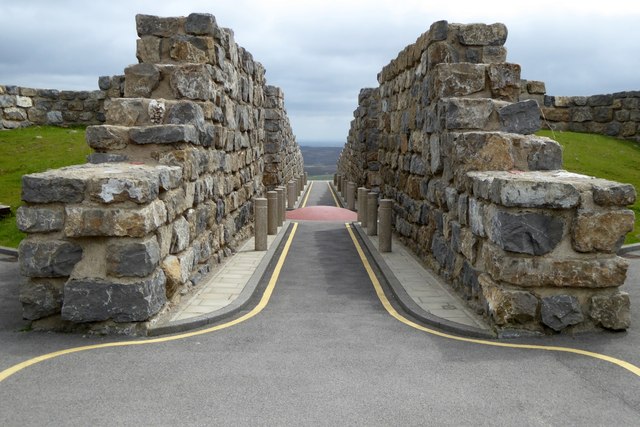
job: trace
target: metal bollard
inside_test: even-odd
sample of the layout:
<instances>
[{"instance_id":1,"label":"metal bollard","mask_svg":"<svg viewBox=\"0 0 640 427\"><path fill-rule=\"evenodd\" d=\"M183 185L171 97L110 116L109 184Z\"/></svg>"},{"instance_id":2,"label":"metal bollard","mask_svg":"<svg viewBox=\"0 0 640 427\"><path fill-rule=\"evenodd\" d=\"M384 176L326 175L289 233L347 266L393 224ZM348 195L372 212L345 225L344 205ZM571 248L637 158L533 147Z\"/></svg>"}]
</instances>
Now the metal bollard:
<instances>
[{"instance_id":1,"label":"metal bollard","mask_svg":"<svg viewBox=\"0 0 640 427\"><path fill-rule=\"evenodd\" d=\"M355 202L356 188L356 184L353 182L349 181L347 184L347 209L354 211L355 211Z\"/></svg>"},{"instance_id":2,"label":"metal bollard","mask_svg":"<svg viewBox=\"0 0 640 427\"><path fill-rule=\"evenodd\" d=\"M278 226L282 226L284 222L285 218L286 194L286 188L281 186L276 187L278 203Z\"/></svg>"},{"instance_id":3,"label":"metal bollard","mask_svg":"<svg viewBox=\"0 0 640 427\"><path fill-rule=\"evenodd\" d=\"M291 210L295 208L295 203L297 199L296 191L297 187L296 183L294 180L290 180L288 184L287 195L287 207L290 211Z\"/></svg>"},{"instance_id":4,"label":"metal bollard","mask_svg":"<svg viewBox=\"0 0 640 427\"><path fill-rule=\"evenodd\" d=\"M378 218L377 219L378 211L377 213L378 205L378 194L373 192L367 194L367 235L372 236L377 235L377 230L378 226L377 222Z\"/></svg>"},{"instance_id":5,"label":"metal bollard","mask_svg":"<svg viewBox=\"0 0 640 427\"><path fill-rule=\"evenodd\" d=\"M358 206L357 215L357 219L361 224L362 228L367 226L367 203L368 205L367 197L368 189L365 187L359 187L357 193L357 200Z\"/></svg>"},{"instance_id":6,"label":"metal bollard","mask_svg":"<svg viewBox=\"0 0 640 427\"><path fill-rule=\"evenodd\" d=\"M268 211L268 217L267 234L272 235L277 234L278 222L279 213L278 198L278 193L275 191L267 191Z\"/></svg>"},{"instance_id":7,"label":"metal bollard","mask_svg":"<svg viewBox=\"0 0 640 427\"><path fill-rule=\"evenodd\" d=\"M379 206L379 228L378 232L379 238L379 252L392 252L392 238L391 227L392 207L393 201L390 199L381 199Z\"/></svg>"},{"instance_id":8,"label":"metal bollard","mask_svg":"<svg viewBox=\"0 0 640 427\"><path fill-rule=\"evenodd\" d=\"M255 204L255 251L267 251L267 218L268 214L267 199L265 198L254 198Z\"/></svg>"}]
</instances>

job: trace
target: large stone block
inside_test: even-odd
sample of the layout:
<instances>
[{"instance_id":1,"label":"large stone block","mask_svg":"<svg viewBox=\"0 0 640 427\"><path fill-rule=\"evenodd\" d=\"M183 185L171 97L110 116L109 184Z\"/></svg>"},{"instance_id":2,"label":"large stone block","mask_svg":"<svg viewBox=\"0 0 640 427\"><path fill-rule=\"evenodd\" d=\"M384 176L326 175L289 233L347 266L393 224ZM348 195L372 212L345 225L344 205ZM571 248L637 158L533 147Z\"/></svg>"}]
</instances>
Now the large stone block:
<instances>
[{"instance_id":1,"label":"large stone block","mask_svg":"<svg viewBox=\"0 0 640 427\"><path fill-rule=\"evenodd\" d=\"M128 144L129 140L129 129L123 126L103 125L98 125L96 126L89 126L86 130L86 141L90 147L96 150L117 150L125 148Z\"/></svg>"},{"instance_id":2,"label":"large stone block","mask_svg":"<svg viewBox=\"0 0 640 427\"><path fill-rule=\"evenodd\" d=\"M594 184L592 188L593 199L595 203L601 206L627 206L636 202L636 191L633 185L629 184L624 184L602 180L602 181Z\"/></svg>"},{"instance_id":3,"label":"large stone block","mask_svg":"<svg viewBox=\"0 0 640 427\"><path fill-rule=\"evenodd\" d=\"M487 127L491 115L494 109L493 102L489 99L457 98L451 98L446 100L442 101L445 112L445 123L446 129L452 130L463 129L472 129L483 130Z\"/></svg>"},{"instance_id":4,"label":"large stone block","mask_svg":"<svg viewBox=\"0 0 640 427\"><path fill-rule=\"evenodd\" d=\"M153 92L158 86L161 78L159 69L155 65L148 63L140 63L125 68L125 77L124 96L130 98L150 98Z\"/></svg>"},{"instance_id":5,"label":"large stone block","mask_svg":"<svg viewBox=\"0 0 640 427\"><path fill-rule=\"evenodd\" d=\"M580 304L576 297L567 295L556 295L542 298L541 303L541 315L542 323L556 331L560 331L569 326L581 323L584 319Z\"/></svg>"},{"instance_id":6,"label":"large stone block","mask_svg":"<svg viewBox=\"0 0 640 427\"><path fill-rule=\"evenodd\" d=\"M22 305L23 313L23 318L29 320L35 320L59 313L61 309L63 300L63 286L67 279L32 279L21 284L19 298Z\"/></svg>"},{"instance_id":7,"label":"large stone block","mask_svg":"<svg viewBox=\"0 0 640 427\"><path fill-rule=\"evenodd\" d=\"M98 178L92 181L89 187L89 193L93 200L106 204L117 203L127 201L132 201L139 204L146 204L156 199L159 193L159 182L158 177L152 174L138 173L134 172L124 176L118 175L106 178Z\"/></svg>"},{"instance_id":8,"label":"large stone block","mask_svg":"<svg viewBox=\"0 0 640 427\"><path fill-rule=\"evenodd\" d=\"M594 295L591 299L591 306L589 314L595 323L607 329L618 330L626 330L630 325L630 303L629 294L622 292L611 295Z\"/></svg>"},{"instance_id":9,"label":"large stone block","mask_svg":"<svg viewBox=\"0 0 640 427\"><path fill-rule=\"evenodd\" d=\"M86 184L81 177L73 174L73 168L65 168L61 169L22 176L22 200L31 203L53 203L57 202L66 203L77 203L83 201Z\"/></svg>"},{"instance_id":10,"label":"large stone block","mask_svg":"<svg viewBox=\"0 0 640 427\"><path fill-rule=\"evenodd\" d=\"M482 251L482 256L487 271L494 280L503 282L522 287L556 287L579 288L597 288L618 287L624 283L628 266L627 261L619 257L592 259L572 258L564 259L560 258L526 257L519 255L511 255L490 244L484 244Z\"/></svg>"},{"instance_id":11,"label":"large stone block","mask_svg":"<svg viewBox=\"0 0 640 427\"><path fill-rule=\"evenodd\" d=\"M170 124L166 125L158 125L152 126L131 128L129 134L131 140L137 144L171 144L183 142L197 144L199 140L198 132L195 126L183 124Z\"/></svg>"},{"instance_id":12,"label":"large stone block","mask_svg":"<svg viewBox=\"0 0 640 427\"><path fill-rule=\"evenodd\" d=\"M497 174L491 185L490 194L491 201L498 204L509 207L542 208L569 209L578 205L580 197L580 193L576 186L569 182L537 179L535 175L527 174L514 174L510 176L503 174Z\"/></svg>"},{"instance_id":13,"label":"large stone block","mask_svg":"<svg viewBox=\"0 0 640 427\"><path fill-rule=\"evenodd\" d=\"M478 277L483 295L488 307L488 312L495 323L500 326L521 324L525 324L534 320L537 314L538 300L533 294L525 291L508 290L498 286L489 279L484 273Z\"/></svg>"},{"instance_id":14,"label":"large stone block","mask_svg":"<svg viewBox=\"0 0 640 427\"><path fill-rule=\"evenodd\" d=\"M77 323L101 321L112 319L116 322L134 322L147 320L161 309L166 301L165 290L166 279L162 270L158 269L155 273L143 279L126 282L87 278L83 279L71 279L64 285L64 300L61 313L63 319Z\"/></svg>"},{"instance_id":15,"label":"large stone block","mask_svg":"<svg viewBox=\"0 0 640 427\"><path fill-rule=\"evenodd\" d=\"M19 255L21 275L29 277L65 277L70 275L75 265L81 260L83 252L82 247L73 242L61 240L46 240L24 239L19 246Z\"/></svg>"},{"instance_id":16,"label":"large stone block","mask_svg":"<svg viewBox=\"0 0 640 427\"><path fill-rule=\"evenodd\" d=\"M186 284L194 267L195 253L192 247L179 254L167 256L162 262L162 268L167 277L166 294L169 299L180 287Z\"/></svg>"},{"instance_id":17,"label":"large stone block","mask_svg":"<svg viewBox=\"0 0 640 427\"><path fill-rule=\"evenodd\" d=\"M67 219L64 230L65 235L72 237L105 236L120 236L143 237L152 232L166 222L167 212L164 203L160 200L156 200L148 205L137 208L124 208L68 206L65 208Z\"/></svg>"},{"instance_id":18,"label":"large stone block","mask_svg":"<svg viewBox=\"0 0 640 427\"><path fill-rule=\"evenodd\" d=\"M488 78L492 96L494 98L506 101L515 102L519 101L520 91L520 76L521 68L519 64L503 63L496 64L490 64L487 69Z\"/></svg>"},{"instance_id":19,"label":"large stone block","mask_svg":"<svg viewBox=\"0 0 640 427\"><path fill-rule=\"evenodd\" d=\"M615 253L623 243L627 233L633 230L635 217L633 211L629 210L599 211L578 211L574 220L573 229L573 246L576 251L581 252L589 252L598 251L611 253Z\"/></svg>"},{"instance_id":20,"label":"large stone block","mask_svg":"<svg viewBox=\"0 0 640 427\"><path fill-rule=\"evenodd\" d=\"M186 33L194 35L208 35L212 36L216 34L216 29L218 28L215 17L211 14L197 13L191 13L186 19L184 26Z\"/></svg>"},{"instance_id":21,"label":"large stone block","mask_svg":"<svg viewBox=\"0 0 640 427\"><path fill-rule=\"evenodd\" d=\"M511 139L508 134L480 132L466 132L468 133L453 134L448 138L440 138L446 142L445 152L449 153L446 159L446 169L450 170L454 177L458 189L463 189L466 183L468 172L489 170L493 171L510 170L514 168Z\"/></svg>"},{"instance_id":22,"label":"large stone block","mask_svg":"<svg viewBox=\"0 0 640 427\"><path fill-rule=\"evenodd\" d=\"M140 63L151 63L153 64L161 62L161 38L153 36L143 36L136 41L136 56Z\"/></svg>"},{"instance_id":23,"label":"large stone block","mask_svg":"<svg viewBox=\"0 0 640 427\"><path fill-rule=\"evenodd\" d=\"M449 64L443 63L435 66L431 74L430 84L431 88L430 93L431 99L437 99L455 97L464 97L472 95L485 90L485 65L464 63L459 63Z\"/></svg>"},{"instance_id":24,"label":"large stone block","mask_svg":"<svg viewBox=\"0 0 640 427\"><path fill-rule=\"evenodd\" d=\"M145 277L154 272L160 261L160 248L157 240L154 236L138 241L115 241L110 243L107 247L107 274L117 277Z\"/></svg>"},{"instance_id":25,"label":"large stone block","mask_svg":"<svg viewBox=\"0 0 640 427\"><path fill-rule=\"evenodd\" d=\"M502 46L506 41L508 33L506 26L501 23L495 23L490 25L484 24L477 24L461 25L459 29L459 40L461 44L468 46L485 46L489 45L494 46Z\"/></svg>"},{"instance_id":26,"label":"large stone block","mask_svg":"<svg viewBox=\"0 0 640 427\"><path fill-rule=\"evenodd\" d=\"M501 124L502 130L510 133L527 134L531 134L538 131L541 125L540 110L536 101L532 100L528 100L520 102L514 103L499 109L498 113Z\"/></svg>"},{"instance_id":27,"label":"large stone block","mask_svg":"<svg viewBox=\"0 0 640 427\"><path fill-rule=\"evenodd\" d=\"M64 223L64 211L62 207L36 207L22 206L17 210L16 217L17 226L19 230L26 233L44 233L62 230Z\"/></svg>"},{"instance_id":28,"label":"large stone block","mask_svg":"<svg viewBox=\"0 0 640 427\"><path fill-rule=\"evenodd\" d=\"M206 101L215 99L217 94L215 81L212 76L211 65L194 65L182 66L173 70L170 77L170 85L178 99L183 98Z\"/></svg>"},{"instance_id":29,"label":"large stone block","mask_svg":"<svg viewBox=\"0 0 640 427\"><path fill-rule=\"evenodd\" d=\"M564 230L564 220L560 217L550 215L542 213L513 213L500 210L496 212L491 216L489 232L490 239L505 251L534 255L544 255L555 249L562 239Z\"/></svg>"},{"instance_id":30,"label":"large stone block","mask_svg":"<svg viewBox=\"0 0 640 427\"><path fill-rule=\"evenodd\" d=\"M148 36L169 37L176 34L184 33L185 17L161 17L150 15L138 14L136 17L136 23L137 33L139 37Z\"/></svg>"},{"instance_id":31,"label":"large stone block","mask_svg":"<svg viewBox=\"0 0 640 427\"><path fill-rule=\"evenodd\" d=\"M172 224L172 233L170 251L171 254L175 254L180 252L186 249L190 242L190 229L189 224L186 219L182 216L178 216L176 220Z\"/></svg>"}]
</instances>

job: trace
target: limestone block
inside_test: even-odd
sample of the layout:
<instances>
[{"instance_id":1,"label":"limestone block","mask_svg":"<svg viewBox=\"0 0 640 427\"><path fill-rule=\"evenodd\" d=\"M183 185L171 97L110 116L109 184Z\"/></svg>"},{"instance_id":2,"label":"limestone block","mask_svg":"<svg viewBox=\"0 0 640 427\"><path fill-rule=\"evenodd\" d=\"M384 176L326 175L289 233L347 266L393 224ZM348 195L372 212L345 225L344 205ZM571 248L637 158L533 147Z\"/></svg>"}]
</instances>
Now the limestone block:
<instances>
[{"instance_id":1,"label":"limestone block","mask_svg":"<svg viewBox=\"0 0 640 427\"><path fill-rule=\"evenodd\" d=\"M521 136L511 134L512 153L515 169L520 170L540 171L545 170L558 170L562 168L562 147L557 142L545 137L541 137L533 135Z\"/></svg>"},{"instance_id":2,"label":"limestone block","mask_svg":"<svg viewBox=\"0 0 640 427\"><path fill-rule=\"evenodd\" d=\"M103 125L87 126L85 139L90 147L96 150L117 150L125 148L128 144L129 140L129 128L123 126Z\"/></svg>"},{"instance_id":3,"label":"limestone block","mask_svg":"<svg viewBox=\"0 0 640 427\"><path fill-rule=\"evenodd\" d=\"M198 132L195 126L182 124L183 125L170 124L166 125L157 125L142 127L135 127L130 129L129 134L129 138L136 144L172 144L182 142L198 144L199 140Z\"/></svg>"},{"instance_id":4,"label":"limestone block","mask_svg":"<svg viewBox=\"0 0 640 427\"><path fill-rule=\"evenodd\" d=\"M535 320L538 307L538 299L531 293L524 291L509 290L499 287L489 278L485 274L481 274L478 278L482 291L485 300L491 317L496 324L501 326L519 324L524 324Z\"/></svg>"},{"instance_id":5,"label":"limestone block","mask_svg":"<svg viewBox=\"0 0 640 427\"><path fill-rule=\"evenodd\" d=\"M475 198L469 198L469 208L468 212L469 218L469 223L471 227L472 232L476 235L482 237L486 236L485 232L484 221L484 206L481 201Z\"/></svg>"},{"instance_id":6,"label":"limestone block","mask_svg":"<svg viewBox=\"0 0 640 427\"><path fill-rule=\"evenodd\" d=\"M501 125L501 130L505 132L523 134L531 134L538 131L541 125L540 112L537 101L531 100L527 100L508 105L499 109L498 113Z\"/></svg>"},{"instance_id":7,"label":"limestone block","mask_svg":"<svg viewBox=\"0 0 640 427\"><path fill-rule=\"evenodd\" d=\"M7 120L18 121L22 121L27 120L27 114L25 110L21 108L11 107L6 107L8 108L4 108L4 116Z\"/></svg>"},{"instance_id":8,"label":"limestone block","mask_svg":"<svg viewBox=\"0 0 640 427\"><path fill-rule=\"evenodd\" d=\"M145 321L160 310L166 301L165 290L166 279L162 269L157 269L153 274L145 278L131 281L121 282L96 278L71 279L64 285L64 300L61 313L63 319L77 323L100 321L111 319L117 322L128 322Z\"/></svg>"},{"instance_id":9,"label":"limestone block","mask_svg":"<svg viewBox=\"0 0 640 427\"><path fill-rule=\"evenodd\" d=\"M494 109L493 101L489 99L457 98L451 98L446 100L442 101L442 108L446 111L445 116L445 127L450 130L463 129L475 129L482 130L486 128L489 122L490 117Z\"/></svg>"},{"instance_id":10,"label":"limestone block","mask_svg":"<svg viewBox=\"0 0 640 427\"><path fill-rule=\"evenodd\" d=\"M630 184L623 184L610 181L601 180L593 184L592 191L594 202L598 205L607 207L608 206L627 206L636 202L636 191L634 186Z\"/></svg>"},{"instance_id":11,"label":"limestone block","mask_svg":"<svg viewBox=\"0 0 640 427\"><path fill-rule=\"evenodd\" d=\"M500 176L496 176L491 185L490 194L490 200L498 204L509 207L542 208L567 209L578 205L580 197L579 191L574 184L567 182L548 180L535 179L536 175L526 174L515 174L508 176L504 174Z\"/></svg>"},{"instance_id":12,"label":"limestone block","mask_svg":"<svg viewBox=\"0 0 640 427\"><path fill-rule=\"evenodd\" d=\"M143 36L136 41L136 57L140 63L149 63L153 64L161 62L161 38L153 36ZM107 90L108 88L102 88L100 89Z\"/></svg>"},{"instance_id":13,"label":"limestone block","mask_svg":"<svg viewBox=\"0 0 640 427\"><path fill-rule=\"evenodd\" d=\"M203 64L209 62L209 59L214 57L214 47L212 38L196 38L192 36L175 36L171 38L171 45L169 53L170 58L177 62L190 63L196 63ZM205 48L203 49L196 45L200 45ZM211 51L211 55L207 54Z\"/></svg>"},{"instance_id":14,"label":"limestone block","mask_svg":"<svg viewBox=\"0 0 640 427\"><path fill-rule=\"evenodd\" d=\"M544 95L546 92L546 87L544 82L540 81L530 81L532 80L528 81L526 86L528 94L540 94Z\"/></svg>"},{"instance_id":15,"label":"limestone block","mask_svg":"<svg viewBox=\"0 0 640 427\"><path fill-rule=\"evenodd\" d=\"M517 102L520 95L520 79L521 67L517 64L505 63L489 64L487 68L487 73L492 96L497 99L513 102Z\"/></svg>"},{"instance_id":16,"label":"limestone block","mask_svg":"<svg viewBox=\"0 0 640 427\"><path fill-rule=\"evenodd\" d=\"M136 25L137 33L139 37L147 36L151 35L161 37L169 37L176 34L184 33L184 28L186 19L183 17L161 17L149 15L139 14L136 17Z\"/></svg>"},{"instance_id":17,"label":"limestone block","mask_svg":"<svg viewBox=\"0 0 640 427\"><path fill-rule=\"evenodd\" d=\"M142 99L136 98L119 98L105 101L104 107L107 123L111 125L125 126L127 127L134 126L141 123L146 117L145 112L146 108Z\"/></svg>"},{"instance_id":18,"label":"limestone block","mask_svg":"<svg viewBox=\"0 0 640 427\"><path fill-rule=\"evenodd\" d=\"M495 63L502 63L506 62L507 56L507 49L502 46L483 46L482 49L482 58L481 62L486 64Z\"/></svg>"},{"instance_id":19,"label":"limestone block","mask_svg":"<svg viewBox=\"0 0 640 427\"><path fill-rule=\"evenodd\" d=\"M611 106L613 103L613 95L608 94L610 95L595 95L588 97L587 101L587 105L594 107Z\"/></svg>"},{"instance_id":20,"label":"limestone block","mask_svg":"<svg viewBox=\"0 0 640 427\"><path fill-rule=\"evenodd\" d=\"M120 236L143 237L165 223L167 217L167 213L164 203L160 200L156 200L145 206L137 208L125 208L69 206L65 208L67 219L64 230L65 235L72 237L97 236Z\"/></svg>"},{"instance_id":21,"label":"limestone block","mask_svg":"<svg viewBox=\"0 0 640 427\"><path fill-rule=\"evenodd\" d=\"M216 34L216 29L218 28L215 17L211 14L197 13L191 13L186 19L184 26L186 33L196 35L210 35L212 36Z\"/></svg>"},{"instance_id":22,"label":"limestone block","mask_svg":"<svg viewBox=\"0 0 640 427\"><path fill-rule=\"evenodd\" d=\"M488 45L497 46L502 46L506 41L508 33L506 26L501 23L495 23L490 25L484 24L476 24L462 25L460 26L458 35L460 43L467 46L484 46Z\"/></svg>"},{"instance_id":23,"label":"limestone block","mask_svg":"<svg viewBox=\"0 0 640 427\"><path fill-rule=\"evenodd\" d=\"M63 286L67 279L57 279L50 278L46 279L31 279L22 283L20 289L19 299L22 305L23 314L23 318L29 320L35 320L55 314L60 312L63 300Z\"/></svg>"},{"instance_id":24,"label":"limestone block","mask_svg":"<svg viewBox=\"0 0 640 427\"><path fill-rule=\"evenodd\" d=\"M617 330L626 330L630 325L630 302L629 295L623 291L612 295L595 295L591 297L591 306L589 314L596 324L608 329Z\"/></svg>"},{"instance_id":25,"label":"limestone block","mask_svg":"<svg viewBox=\"0 0 640 427\"><path fill-rule=\"evenodd\" d=\"M17 226L20 231L27 233L44 233L62 230L64 223L64 208L57 206L46 206L42 207L34 206L22 206L17 209L16 218Z\"/></svg>"},{"instance_id":26,"label":"limestone block","mask_svg":"<svg viewBox=\"0 0 640 427\"><path fill-rule=\"evenodd\" d=\"M542 323L558 332L569 326L581 323L584 319L580 304L576 297L567 295L555 295L548 297L541 298L541 315Z\"/></svg>"},{"instance_id":27,"label":"limestone block","mask_svg":"<svg viewBox=\"0 0 640 427\"><path fill-rule=\"evenodd\" d=\"M145 277L154 272L160 261L160 250L157 239L153 236L140 241L119 241L119 239L108 244L107 249L107 274L117 277Z\"/></svg>"},{"instance_id":28,"label":"limestone block","mask_svg":"<svg viewBox=\"0 0 640 427\"><path fill-rule=\"evenodd\" d=\"M150 98L155 88L157 88L160 82L160 71L155 65L147 63L140 63L125 68L125 77L124 96L128 98Z\"/></svg>"},{"instance_id":29,"label":"limestone block","mask_svg":"<svg viewBox=\"0 0 640 427\"><path fill-rule=\"evenodd\" d=\"M571 121L580 123L594 120L593 119L593 112L591 107L580 107L570 109Z\"/></svg>"},{"instance_id":30,"label":"limestone block","mask_svg":"<svg viewBox=\"0 0 640 427\"><path fill-rule=\"evenodd\" d=\"M46 118L47 124L55 125L60 124L62 124L64 121L61 111L50 111L46 113Z\"/></svg>"},{"instance_id":31,"label":"limestone block","mask_svg":"<svg viewBox=\"0 0 640 427\"><path fill-rule=\"evenodd\" d=\"M484 244L482 251L482 256L487 271L494 280L506 282L516 286L531 287L603 288L621 286L624 282L628 264L623 258L617 257L594 259L572 258L526 258L519 255L511 255L490 244Z\"/></svg>"},{"instance_id":32,"label":"limestone block","mask_svg":"<svg viewBox=\"0 0 640 427\"><path fill-rule=\"evenodd\" d=\"M172 221L189 207L186 205L185 192L183 188L178 188L164 193L159 197L164 201L167 212L168 221Z\"/></svg>"},{"instance_id":33,"label":"limestone block","mask_svg":"<svg viewBox=\"0 0 640 427\"><path fill-rule=\"evenodd\" d=\"M430 88L430 93L431 99L436 99L454 97L465 97L483 91L485 87L485 65L464 63L455 63L451 64L440 64L436 65L431 73Z\"/></svg>"},{"instance_id":34,"label":"limestone block","mask_svg":"<svg viewBox=\"0 0 640 427\"><path fill-rule=\"evenodd\" d=\"M466 132L468 133L452 134L451 138L443 140L448 141L446 150L449 154L446 158L446 169L453 173L457 187L462 190L466 184L468 172L490 170L496 171L513 169L514 165L512 150L511 138L508 134L480 132Z\"/></svg>"},{"instance_id":35,"label":"limestone block","mask_svg":"<svg viewBox=\"0 0 640 427\"><path fill-rule=\"evenodd\" d=\"M42 240L24 239L19 246L19 255L21 275L29 277L62 277L69 276L75 265L79 262L82 257L83 249L77 244L69 241L61 240Z\"/></svg>"},{"instance_id":36,"label":"limestone block","mask_svg":"<svg viewBox=\"0 0 640 427\"><path fill-rule=\"evenodd\" d=\"M80 177L76 176L72 173L67 174L66 172L73 172L73 167L47 171L47 172L25 175L22 178L22 200L31 203L53 203L57 202L66 203L77 203L83 201L86 184Z\"/></svg>"},{"instance_id":37,"label":"limestone block","mask_svg":"<svg viewBox=\"0 0 640 427\"><path fill-rule=\"evenodd\" d=\"M448 63L459 63L459 54L457 50L446 41L442 41L440 42L435 42L429 46L423 56L427 70L430 70L439 64Z\"/></svg>"},{"instance_id":38,"label":"limestone block","mask_svg":"<svg viewBox=\"0 0 640 427\"><path fill-rule=\"evenodd\" d=\"M491 211L488 232L489 238L501 248L510 252L534 255L543 255L555 249L562 239L564 230L564 220L560 217L550 215L542 213L514 213L501 210Z\"/></svg>"},{"instance_id":39,"label":"limestone block","mask_svg":"<svg viewBox=\"0 0 640 427\"><path fill-rule=\"evenodd\" d=\"M624 241L626 234L633 230L635 217L633 211L624 209L626 210L618 210L598 212L599 211L587 211L579 210L574 220L572 237L574 249L579 252L592 252L596 251L614 253L620 248Z\"/></svg>"},{"instance_id":40,"label":"limestone block","mask_svg":"<svg viewBox=\"0 0 640 427\"><path fill-rule=\"evenodd\" d=\"M207 101L215 99L216 95L216 86L212 77L210 65L195 64L181 66L173 70L170 76L170 85L173 90L177 99L184 98Z\"/></svg>"},{"instance_id":41,"label":"limestone block","mask_svg":"<svg viewBox=\"0 0 640 427\"><path fill-rule=\"evenodd\" d=\"M12 95L0 95L0 108L4 108L15 107L16 105L16 96Z\"/></svg>"},{"instance_id":42,"label":"limestone block","mask_svg":"<svg viewBox=\"0 0 640 427\"><path fill-rule=\"evenodd\" d=\"M449 30L449 25L446 20L443 20L432 23L429 29L428 36L429 36L428 41L439 41L446 40L448 36Z\"/></svg>"},{"instance_id":43,"label":"limestone block","mask_svg":"<svg viewBox=\"0 0 640 427\"><path fill-rule=\"evenodd\" d=\"M87 155L87 161L92 164L112 163L127 162L130 158L126 155L122 154L104 153L99 153L95 152Z\"/></svg>"},{"instance_id":44,"label":"limestone block","mask_svg":"<svg viewBox=\"0 0 640 427\"><path fill-rule=\"evenodd\" d=\"M172 233L170 251L171 254L175 254L180 252L186 249L190 242L190 229L188 221L182 216L178 216L176 220L172 224Z\"/></svg>"},{"instance_id":45,"label":"limestone block","mask_svg":"<svg viewBox=\"0 0 640 427\"><path fill-rule=\"evenodd\" d=\"M197 103L190 101L181 101L171 105L171 106L165 116L164 123L178 125L193 125L199 132L204 133L205 131L205 120L203 110Z\"/></svg>"},{"instance_id":46,"label":"limestone block","mask_svg":"<svg viewBox=\"0 0 640 427\"><path fill-rule=\"evenodd\" d=\"M175 255L168 255L162 262L162 268L166 276L166 293L169 298L182 286L187 283L194 266L195 253L191 247L177 256Z\"/></svg>"}]
</instances>

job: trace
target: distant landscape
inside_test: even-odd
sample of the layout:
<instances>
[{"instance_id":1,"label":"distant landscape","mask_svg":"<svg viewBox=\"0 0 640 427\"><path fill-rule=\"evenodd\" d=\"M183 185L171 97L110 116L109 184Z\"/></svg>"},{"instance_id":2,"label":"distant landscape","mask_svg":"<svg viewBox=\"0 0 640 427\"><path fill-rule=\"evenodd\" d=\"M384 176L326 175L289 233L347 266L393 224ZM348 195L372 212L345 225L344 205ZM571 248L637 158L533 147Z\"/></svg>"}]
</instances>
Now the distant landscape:
<instances>
[{"instance_id":1,"label":"distant landscape","mask_svg":"<svg viewBox=\"0 0 640 427\"><path fill-rule=\"evenodd\" d=\"M338 158L343 147L333 147L301 146L301 150L304 160L304 169L310 178L315 179L330 179L336 171Z\"/></svg>"}]
</instances>

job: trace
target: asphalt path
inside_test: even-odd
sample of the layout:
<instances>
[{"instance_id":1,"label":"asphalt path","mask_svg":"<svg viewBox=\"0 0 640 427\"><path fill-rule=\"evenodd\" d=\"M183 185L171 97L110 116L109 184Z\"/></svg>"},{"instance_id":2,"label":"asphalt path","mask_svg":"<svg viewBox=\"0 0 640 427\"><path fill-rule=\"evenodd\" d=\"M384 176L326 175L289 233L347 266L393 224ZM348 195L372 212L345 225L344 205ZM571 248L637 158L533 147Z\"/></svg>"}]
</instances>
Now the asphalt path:
<instances>
[{"instance_id":1,"label":"asphalt path","mask_svg":"<svg viewBox=\"0 0 640 427\"><path fill-rule=\"evenodd\" d=\"M344 223L302 222L297 225L271 298L260 313L235 326L198 336L147 345L99 349L64 355L26 368L0 382L0 426L61 425L557 425L638 425L640 414L640 377L603 360L567 353L494 347L438 337L411 327L391 317L380 302ZM0 256L0 370L43 353L75 346L129 340L25 331L17 299L17 264ZM629 333L609 333L527 340L533 344L570 346L608 354L640 366L640 317L636 308ZM640 301L637 289L640 276L639 262L632 260L627 288L634 302ZM309 205L326 196L316 182L308 200ZM267 280L262 281L259 292L267 288Z\"/></svg>"}]
</instances>

